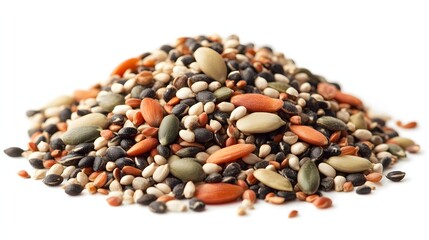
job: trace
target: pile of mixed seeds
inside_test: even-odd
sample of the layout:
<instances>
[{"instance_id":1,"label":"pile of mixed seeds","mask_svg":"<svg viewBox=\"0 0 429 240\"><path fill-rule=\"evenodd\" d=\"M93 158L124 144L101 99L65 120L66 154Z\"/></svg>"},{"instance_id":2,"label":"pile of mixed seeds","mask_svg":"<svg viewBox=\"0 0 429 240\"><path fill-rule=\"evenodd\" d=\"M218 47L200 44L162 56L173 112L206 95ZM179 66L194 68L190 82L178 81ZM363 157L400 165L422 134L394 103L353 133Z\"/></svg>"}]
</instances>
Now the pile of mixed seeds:
<instances>
[{"instance_id":1,"label":"pile of mixed seeds","mask_svg":"<svg viewBox=\"0 0 429 240\"><path fill-rule=\"evenodd\" d=\"M91 194L108 194L107 203L113 206L136 203L148 206L153 212L160 213L167 211L204 210L206 204L219 204L242 200L238 214L243 215L259 199L275 204L282 204L296 199L311 202L318 208L329 208L332 204L331 199L321 194L328 191L352 191L356 187L356 194L369 194L383 178L383 172L408 152L416 153L420 148L412 140L399 136L395 130L386 126L385 119L369 117L360 99L341 90L340 86L295 65L294 61L268 47L256 47L252 44L241 44L238 37L233 35L223 39L216 35L180 38L172 45L163 45L159 49L122 62L105 81L87 90L76 90L72 96L60 96L39 109L26 112L32 124L29 133L30 139L27 150L15 147L4 150L11 157L25 156L35 170L31 177L25 169L18 173L24 178L42 179L47 186L62 185L68 196L80 195L84 190ZM385 176L392 181L401 181L406 173L394 170ZM289 216L294 217L299 213L293 210ZM405 126L416 127L411 122Z\"/></svg>"}]
</instances>

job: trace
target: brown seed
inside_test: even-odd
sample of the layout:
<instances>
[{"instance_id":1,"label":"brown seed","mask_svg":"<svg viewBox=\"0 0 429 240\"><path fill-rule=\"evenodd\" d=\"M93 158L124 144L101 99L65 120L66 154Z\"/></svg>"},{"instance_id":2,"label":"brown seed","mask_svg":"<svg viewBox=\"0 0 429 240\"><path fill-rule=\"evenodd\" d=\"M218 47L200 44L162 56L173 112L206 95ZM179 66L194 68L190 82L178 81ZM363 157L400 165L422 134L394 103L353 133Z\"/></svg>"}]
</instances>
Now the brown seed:
<instances>
[{"instance_id":1,"label":"brown seed","mask_svg":"<svg viewBox=\"0 0 429 240\"><path fill-rule=\"evenodd\" d=\"M343 191L346 192L350 192L354 190L354 186L353 186L352 182L348 182L344 183L343 187Z\"/></svg>"},{"instance_id":2,"label":"brown seed","mask_svg":"<svg viewBox=\"0 0 429 240\"><path fill-rule=\"evenodd\" d=\"M107 180L108 176L106 172L101 172L94 180L94 186L98 188L102 188L107 182Z\"/></svg>"},{"instance_id":3,"label":"brown seed","mask_svg":"<svg viewBox=\"0 0 429 240\"><path fill-rule=\"evenodd\" d=\"M272 196L274 197L268 197L270 198L266 199L266 202L273 204L279 205L284 203L285 202L285 198L277 196Z\"/></svg>"},{"instance_id":4,"label":"brown seed","mask_svg":"<svg viewBox=\"0 0 429 240\"><path fill-rule=\"evenodd\" d=\"M406 123L402 123L402 121L396 121L396 125L399 127L406 129L412 129L417 127L417 122L414 121Z\"/></svg>"},{"instance_id":5,"label":"brown seed","mask_svg":"<svg viewBox=\"0 0 429 240\"><path fill-rule=\"evenodd\" d=\"M254 144L238 144L227 147L218 150L208 157L207 161L205 162L210 163L220 164L232 162L237 160L248 155L253 152L256 148Z\"/></svg>"},{"instance_id":6,"label":"brown seed","mask_svg":"<svg viewBox=\"0 0 429 240\"><path fill-rule=\"evenodd\" d=\"M329 100L333 99L338 91L338 90L334 85L327 83L322 82L317 85L317 92L324 97L325 100Z\"/></svg>"},{"instance_id":7,"label":"brown seed","mask_svg":"<svg viewBox=\"0 0 429 240\"><path fill-rule=\"evenodd\" d=\"M242 197L244 199L246 199L252 202L253 203L257 202L256 201L256 193L252 190L251 190L248 189L244 191Z\"/></svg>"},{"instance_id":8,"label":"brown seed","mask_svg":"<svg viewBox=\"0 0 429 240\"><path fill-rule=\"evenodd\" d=\"M140 59L138 58L131 58L122 62L112 71L111 75L119 75L121 78L125 72L129 69L134 70L137 68L137 63L138 63Z\"/></svg>"},{"instance_id":9,"label":"brown seed","mask_svg":"<svg viewBox=\"0 0 429 240\"><path fill-rule=\"evenodd\" d=\"M136 108L140 106L141 104L141 99L134 98L130 98L126 100L125 99L125 104L132 107L132 108Z\"/></svg>"},{"instance_id":10,"label":"brown seed","mask_svg":"<svg viewBox=\"0 0 429 240\"><path fill-rule=\"evenodd\" d=\"M23 178L30 178L30 176L26 170L20 170L19 172L18 170L18 175Z\"/></svg>"},{"instance_id":11,"label":"brown seed","mask_svg":"<svg viewBox=\"0 0 429 240\"><path fill-rule=\"evenodd\" d=\"M248 94L244 94L236 95L231 98L231 103L233 103L236 107L240 106L244 106L248 111L253 112L275 112L279 110L283 105L283 101L279 99L275 99L261 94L256 94L250 93Z\"/></svg>"},{"instance_id":12,"label":"brown seed","mask_svg":"<svg viewBox=\"0 0 429 240\"><path fill-rule=\"evenodd\" d=\"M131 175L136 177L141 175L142 172L143 171L135 167L129 166L124 166L122 169L122 173L125 175Z\"/></svg>"},{"instance_id":13,"label":"brown seed","mask_svg":"<svg viewBox=\"0 0 429 240\"><path fill-rule=\"evenodd\" d=\"M324 197L318 197L313 203L316 207L320 209L324 209L328 208L332 206L332 200L330 198Z\"/></svg>"},{"instance_id":14,"label":"brown seed","mask_svg":"<svg viewBox=\"0 0 429 240\"><path fill-rule=\"evenodd\" d=\"M237 214L240 216L245 216L247 213L245 208L243 207L239 207L237 211Z\"/></svg>"},{"instance_id":15,"label":"brown seed","mask_svg":"<svg viewBox=\"0 0 429 240\"><path fill-rule=\"evenodd\" d=\"M300 191L298 192L296 192L296 196L298 200L303 201L305 201L307 197L307 194L303 193L305 192Z\"/></svg>"},{"instance_id":16,"label":"brown seed","mask_svg":"<svg viewBox=\"0 0 429 240\"><path fill-rule=\"evenodd\" d=\"M150 98L144 98L141 102L140 109L144 119L150 126L155 127L159 127L164 115L162 107L158 101L154 99Z\"/></svg>"},{"instance_id":17,"label":"brown seed","mask_svg":"<svg viewBox=\"0 0 429 240\"><path fill-rule=\"evenodd\" d=\"M319 195L315 194L313 194L308 196L307 196L305 200L306 202L310 202L310 203L314 202L318 197L319 199Z\"/></svg>"},{"instance_id":18,"label":"brown seed","mask_svg":"<svg viewBox=\"0 0 429 240\"><path fill-rule=\"evenodd\" d=\"M324 146L328 144L328 139L320 132L309 126L301 125L290 125L290 130L297 135L299 139L308 143L318 146Z\"/></svg>"},{"instance_id":19,"label":"brown seed","mask_svg":"<svg viewBox=\"0 0 429 240\"><path fill-rule=\"evenodd\" d=\"M105 195L108 195L109 194L109 190L104 188L98 188L97 190L97 194L98 193Z\"/></svg>"},{"instance_id":20,"label":"brown seed","mask_svg":"<svg viewBox=\"0 0 429 240\"><path fill-rule=\"evenodd\" d=\"M150 137L149 137L137 143L133 146L127 151L128 156L133 157L143 154L148 152L157 146L159 142L158 143L158 139Z\"/></svg>"},{"instance_id":21,"label":"brown seed","mask_svg":"<svg viewBox=\"0 0 429 240\"><path fill-rule=\"evenodd\" d=\"M90 182L85 185L85 189L91 194L95 194L97 192L97 188L94 186L93 182Z\"/></svg>"},{"instance_id":22,"label":"brown seed","mask_svg":"<svg viewBox=\"0 0 429 240\"><path fill-rule=\"evenodd\" d=\"M196 192L195 190L194 196L202 201L207 204L219 204L231 202L237 200L241 195L242 197L243 189L239 186L235 185L226 183L206 183L200 185L196 187Z\"/></svg>"},{"instance_id":23,"label":"brown seed","mask_svg":"<svg viewBox=\"0 0 429 240\"><path fill-rule=\"evenodd\" d=\"M374 182L380 182L383 177L383 175L382 174L377 172L372 172L374 173L371 173L365 176L367 181Z\"/></svg>"},{"instance_id":24,"label":"brown seed","mask_svg":"<svg viewBox=\"0 0 429 240\"><path fill-rule=\"evenodd\" d=\"M359 147L350 146L346 146L341 148L341 155L352 155L356 156L358 151L359 151Z\"/></svg>"},{"instance_id":25,"label":"brown seed","mask_svg":"<svg viewBox=\"0 0 429 240\"><path fill-rule=\"evenodd\" d=\"M298 211L297 210L294 210L290 211L290 212L288 216L288 218L293 218L297 217L298 213Z\"/></svg>"},{"instance_id":26,"label":"brown seed","mask_svg":"<svg viewBox=\"0 0 429 240\"><path fill-rule=\"evenodd\" d=\"M115 206L113 207L120 206L122 203L122 199L120 197L112 196L113 197L108 197L106 200L110 206Z\"/></svg>"},{"instance_id":27,"label":"brown seed","mask_svg":"<svg viewBox=\"0 0 429 240\"><path fill-rule=\"evenodd\" d=\"M176 198L173 196L167 195L163 195L159 197L155 200L158 201L163 202L165 203L169 201L173 200Z\"/></svg>"},{"instance_id":28,"label":"brown seed","mask_svg":"<svg viewBox=\"0 0 429 240\"><path fill-rule=\"evenodd\" d=\"M361 100L356 97L349 94L344 93L340 91L337 91L335 94L335 95L334 99L341 103L345 103L358 108L362 107L363 104Z\"/></svg>"}]
</instances>

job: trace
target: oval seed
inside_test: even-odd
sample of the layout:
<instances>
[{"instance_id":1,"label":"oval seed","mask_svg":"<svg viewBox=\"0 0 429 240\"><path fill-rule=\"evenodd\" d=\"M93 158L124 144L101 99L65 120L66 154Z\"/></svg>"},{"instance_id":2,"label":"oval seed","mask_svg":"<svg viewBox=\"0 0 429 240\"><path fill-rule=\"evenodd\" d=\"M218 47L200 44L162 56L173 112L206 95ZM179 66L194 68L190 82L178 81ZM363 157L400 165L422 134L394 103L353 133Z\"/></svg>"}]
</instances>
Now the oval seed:
<instances>
[{"instance_id":1,"label":"oval seed","mask_svg":"<svg viewBox=\"0 0 429 240\"><path fill-rule=\"evenodd\" d=\"M276 172L270 170L264 169L258 169L253 172L254 177L267 186L268 186L277 190L288 191L293 191L292 186L289 180Z\"/></svg>"},{"instance_id":2,"label":"oval seed","mask_svg":"<svg viewBox=\"0 0 429 240\"><path fill-rule=\"evenodd\" d=\"M301 167L298 172L297 180L300 190L306 194L310 195L315 193L318 189L319 188L320 180L319 172L317 167L313 161L309 160L304 163Z\"/></svg>"},{"instance_id":3,"label":"oval seed","mask_svg":"<svg viewBox=\"0 0 429 240\"><path fill-rule=\"evenodd\" d=\"M200 68L206 75L220 82L220 83L224 83L226 78L227 72L226 64L225 63L221 55L212 49L211 48L203 47L199 47L194 53L194 57Z\"/></svg>"},{"instance_id":4,"label":"oval seed","mask_svg":"<svg viewBox=\"0 0 429 240\"><path fill-rule=\"evenodd\" d=\"M406 173L401 171L393 171L389 172L386 176L388 179L394 182L398 182L402 180L405 177Z\"/></svg>"},{"instance_id":5,"label":"oval seed","mask_svg":"<svg viewBox=\"0 0 429 240\"><path fill-rule=\"evenodd\" d=\"M63 181L64 180L62 176L61 175L53 174L49 174L48 176L47 174L43 180L43 182L45 185L52 186L56 186L60 185Z\"/></svg>"},{"instance_id":6,"label":"oval seed","mask_svg":"<svg viewBox=\"0 0 429 240\"><path fill-rule=\"evenodd\" d=\"M75 196L80 195L84 188L82 185L78 184L68 184L65 188L65 193L71 196Z\"/></svg>"}]
</instances>

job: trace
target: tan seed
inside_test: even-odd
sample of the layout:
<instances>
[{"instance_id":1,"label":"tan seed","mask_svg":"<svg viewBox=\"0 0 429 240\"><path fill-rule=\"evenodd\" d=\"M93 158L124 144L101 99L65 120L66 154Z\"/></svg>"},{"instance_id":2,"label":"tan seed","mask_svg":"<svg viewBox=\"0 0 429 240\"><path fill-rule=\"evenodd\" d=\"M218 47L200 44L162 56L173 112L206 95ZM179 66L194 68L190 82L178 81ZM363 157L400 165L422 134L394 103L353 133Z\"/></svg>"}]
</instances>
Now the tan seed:
<instances>
[{"instance_id":1,"label":"tan seed","mask_svg":"<svg viewBox=\"0 0 429 240\"><path fill-rule=\"evenodd\" d=\"M313 204L318 208L320 209L324 209L328 208L332 206L332 200L330 198L324 197L318 197L318 198L314 200Z\"/></svg>"},{"instance_id":2,"label":"tan seed","mask_svg":"<svg viewBox=\"0 0 429 240\"><path fill-rule=\"evenodd\" d=\"M365 176L368 181L376 183L374 182L380 182L383 177L383 174L377 172L373 172Z\"/></svg>"},{"instance_id":3,"label":"tan seed","mask_svg":"<svg viewBox=\"0 0 429 240\"><path fill-rule=\"evenodd\" d=\"M108 197L106 200L110 206L115 206L113 207L120 206L122 203L122 198L113 196L112 197Z\"/></svg>"},{"instance_id":4,"label":"tan seed","mask_svg":"<svg viewBox=\"0 0 429 240\"><path fill-rule=\"evenodd\" d=\"M273 204L279 205L284 203L285 202L285 198L277 196L272 196L274 197L268 197L270 198L266 199L266 202Z\"/></svg>"},{"instance_id":5,"label":"tan seed","mask_svg":"<svg viewBox=\"0 0 429 240\"><path fill-rule=\"evenodd\" d=\"M297 217L298 213L298 211L297 210L294 210L290 211L290 212L288 216L288 218L293 218Z\"/></svg>"},{"instance_id":6,"label":"tan seed","mask_svg":"<svg viewBox=\"0 0 429 240\"><path fill-rule=\"evenodd\" d=\"M108 175L107 174L106 172L101 172L94 180L94 186L98 188L101 188L106 184Z\"/></svg>"},{"instance_id":7,"label":"tan seed","mask_svg":"<svg viewBox=\"0 0 429 240\"><path fill-rule=\"evenodd\" d=\"M18 170L18 175L23 178L30 178L30 176L26 170L20 170L19 172Z\"/></svg>"},{"instance_id":8,"label":"tan seed","mask_svg":"<svg viewBox=\"0 0 429 240\"><path fill-rule=\"evenodd\" d=\"M239 119L236 123L237 128L241 131L245 133L265 133L273 131L286 124L286 122L281 119L277 114L262 112L255 112Z\"/></svg>"},{"instance_id":9,"label":"tan seed","mask_svg":"<svg viewBox=\"0 0 429 240\"><path fill-rule=\"evenodd\" d=\"M194 56L201 70L207 75L212 78L221 83L224 83L226 78L227 70L226 65L221 55L212 49L207 47L200 47L194 52Z\"/></svg>"},{"instance_id":10,"label":"tan seed","mask_svg":"<svg viewBox=\"0 0 429 240\"><path fill-rule=\"evenodd\" d=\"M350 192L354 190L354 187L352 183L350 182L345 182L343 186L343 191L346 192Z\"/></svg>"}]
</instances>

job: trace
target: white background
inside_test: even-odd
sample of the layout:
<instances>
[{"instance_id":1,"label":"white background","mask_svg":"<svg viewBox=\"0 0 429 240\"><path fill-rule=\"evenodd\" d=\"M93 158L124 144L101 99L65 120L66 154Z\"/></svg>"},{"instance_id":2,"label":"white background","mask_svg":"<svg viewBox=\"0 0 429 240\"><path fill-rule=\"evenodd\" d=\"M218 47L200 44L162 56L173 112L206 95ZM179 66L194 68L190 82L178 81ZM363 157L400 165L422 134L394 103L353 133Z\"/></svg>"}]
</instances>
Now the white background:
<instances>
[{"instance_id":1,"label":"white background","mask_svg":"<svg viewBox=\"0 0 429 240\"><path fill-rule=\"evenodd\" d=\"M355 1L295 1L161 1L25 1L15 0L0 2L0 97L1 117L0 150L13 146L25 147L28 140L26 133L28 124L25 115L26 110L36 108L60 94L70 94L76 89L84 89L105 78L117 64L123 60L154 49L165 43L173 43L177 37L217 33L225 37L232 33L239 34L243 43L254 42L259 46L269 45L291 57L300 65L341 84L344 90L362 98L367 106L377 112L390 115L396 120L410 121L417 120L420 124L417 130L401 130L401 134L414 139L423 146L422 153L401 161L394 169L408 172L405 181L394 184L385 179L375 192L368 196L360 196L354 193L327 193L334 201L333 209L317 210L311 204L296 202L275 206L261 202L245 217L237 217L236 212L237 204L211 207L204 213L154 215L146 208L135 205L116 208L109 207L102 196L67 197L60 188L47 188L43 183L19 178L16 174L19 169L32 170L25 159L11 159L1 152L0 239L153 239L294 239L298 238L343 239L374 239L380 236L384 239L427 238L427 173L429 166L426 152L428 148L427 130L427 96L429 41L427 34L429 19L424 1ZM299 210L299 218L288 219L287 215L293 209Z\"/></svg>"}]
</instances>

